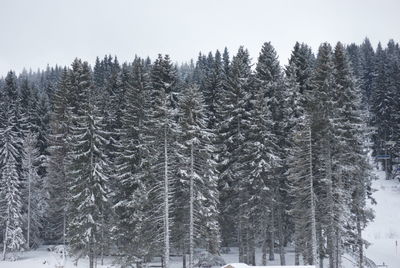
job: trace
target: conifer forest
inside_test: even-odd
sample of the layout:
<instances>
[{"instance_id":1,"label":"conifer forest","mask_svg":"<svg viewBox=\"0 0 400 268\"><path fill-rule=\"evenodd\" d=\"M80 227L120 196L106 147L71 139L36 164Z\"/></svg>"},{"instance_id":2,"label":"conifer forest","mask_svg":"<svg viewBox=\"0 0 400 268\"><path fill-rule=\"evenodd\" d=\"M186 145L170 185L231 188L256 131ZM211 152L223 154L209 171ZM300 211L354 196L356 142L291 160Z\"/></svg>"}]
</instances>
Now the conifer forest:
<instances>
[{"instance_id":1,"label":"conifer forest","mask_svg":"<svg viewBox=\"0 0 400 268\"><path fill-rule=\"evenodd\" d=\"M20 252L36 249L44 245L64 245L68 250L68 257L77 261L86 258L90 268L103 264L103 259L112 257L116 266L143 268L155 258L161 258L161 268L171 268L170 256L180 256L184 268L196 268L199 249L216 258L233 247L238 248L238 261L250 265L268 265L275 259L281 266L288 263L288 251L294 252L294 265L314 265L319 268L342 268L343 256L352 256L356 268L371 267L364 251L369 244L362 231L374 220L372 186L376 165L391 179L397 175L400 143L400 46L394 40L375 46L366 38L362 44L322 43L315 52L305 43L295 43L287 65L282 65L271 42L264 43L258 55L250 55L245 46L233 51L226 48L199 54L198 59L178 64L165 53L153 58L135 56L129 61L120 63L115 55L100 56L91 64L76 57L69 66L49 66L44 70L0 73L0 238L1 260L17 258Z\"/></svg>"}]
</instances>

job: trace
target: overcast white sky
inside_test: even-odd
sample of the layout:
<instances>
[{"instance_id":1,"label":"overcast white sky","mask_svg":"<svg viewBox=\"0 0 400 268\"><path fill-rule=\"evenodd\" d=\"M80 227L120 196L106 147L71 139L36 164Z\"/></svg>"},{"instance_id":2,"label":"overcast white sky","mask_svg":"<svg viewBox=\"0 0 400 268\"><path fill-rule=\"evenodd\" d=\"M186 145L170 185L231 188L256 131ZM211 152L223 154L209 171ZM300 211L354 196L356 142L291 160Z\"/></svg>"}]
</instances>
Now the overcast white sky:
<instances>
[{"instance_id":1,"label":"overcast white sky","mask_svg":"<svg viewBox=\"0 0 400 268\"><path fill-rule=\"evenodd\" d=\"M232 56L241 44L248 48L254 61L258 56L259 51L264 41L271 41L280 55L281 62L285 64L295 41L307 42L315 51L321 42L327 41L333 43L339 40L345 43L361 43L367 35L375 46L379 40L386 44L390 38L400 41L400 0L215 0L34 0L0 0L0 24L1 28L0 47L0 77L10 69L20 72L23 67L35 69L44 68L49 64L69 65L76 56L93 63L96 56L103 56L107 54L117 55L120 61L132 60L134 55L155 57L159 53L169 53L173 61L183 62L197 57L199 51L207 52L228 47Z\"/></svg>"}]
</instances>

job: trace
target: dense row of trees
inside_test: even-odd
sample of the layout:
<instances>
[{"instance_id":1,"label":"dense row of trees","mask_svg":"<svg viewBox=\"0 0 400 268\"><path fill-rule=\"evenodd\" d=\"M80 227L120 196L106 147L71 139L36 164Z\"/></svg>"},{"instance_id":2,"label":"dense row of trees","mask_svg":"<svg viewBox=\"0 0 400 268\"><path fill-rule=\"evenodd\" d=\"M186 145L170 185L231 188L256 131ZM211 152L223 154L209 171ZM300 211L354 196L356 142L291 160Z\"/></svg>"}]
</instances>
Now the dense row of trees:
<instances>
[{"instance_id":1,"label":"dense row of trees","mask_svg":"<svg viewBox=\"0 0 400 268\"><path fill-rule=\"evenodd\" d=\"M196 62L179 66L172 64L168 56L160 56L154 61L137 57L130 63L119 64L116 58L97 59L93 68L77 58L68 69L57 67L37 72L9 73L1 80L0 131L0 220L4 259L7 253L48 243L67 243L75 257L88 256L91 268L106 255L117 252L121 264L139 266L154 256L163 256L166 268L171 252L189 256L188 267L193 267L194 247L200 247L217 256L224 247L239 246L239 261L255 265L255 248L262 247L262 265L273 259L277 250L281 264L285 264L285 247L293 244L296 254L295 263L320 264L327 258L330 268L339 268L343 253L352 253L362 268L364 261L362 230L373 217L366 204L370 194L371 168L368 164L366 142L372 137L375 152L379 153L383 141L396 140L397 101L399 90L400 47L391 40L384 50L380 44L375 52L367 39L362 45L321 44L316 58L307 45L296 43L287 66L282 69L271 43L264 43L254 69L248 51L242 47L231 58L227 50L206 55L200 54ZM371 134L370 126L377 126L378 131Z\"/></svg>"}]
</instances>

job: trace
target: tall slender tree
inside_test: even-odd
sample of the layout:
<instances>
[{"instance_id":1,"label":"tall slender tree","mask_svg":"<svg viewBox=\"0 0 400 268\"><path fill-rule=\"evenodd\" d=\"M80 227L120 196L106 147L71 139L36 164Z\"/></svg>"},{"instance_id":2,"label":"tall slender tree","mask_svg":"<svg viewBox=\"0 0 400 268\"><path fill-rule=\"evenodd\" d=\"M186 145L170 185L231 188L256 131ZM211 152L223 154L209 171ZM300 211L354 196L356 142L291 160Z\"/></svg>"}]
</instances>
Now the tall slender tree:
<instances>
[{"instance_id":1,"label":"tall slender tree","mask_svg":"<svg viewBox=\"0 0 400 268\"><path fill-rule=\"evenodd\" d=\"M176 132L178 127L176 121L178 104L177 100L176 87L177 78L175 69L171 63L168 55L163 57L160 55L154 63L151 70L151 91L150 95L151 101L151 109L149 112L149 120L148 125L151 129L151 133L147 133L147 139L149 143L152 160L148 159L151 167L151 175L153 179L150 185L152 189L149 198L151 198L153 203L152 205L154 209L153 214L155 217L154 224L158 226L159 232L163 237L162 239L158 238L162 241L163 249L164 267L169 268L170 248L170 221L171 219L170 212L172 176L176 171L175 166L176 160L174 156L174 148L176 141Z\"/></svg>"},{"instance_id":2,"label":"tall slender tree","mask_svg":"<svg viewBox=\"0 0 400 268\"><path fill-rule=\"evenodd\" d=\"M6 254L8 250L15 251L21 250L25 243L22 227L23 227L22 202L22 186L21 167L22 133L20 117L18 109L18 94L15 73L9 72L5 79L5 84L1 92L0 119L0 173L1 184L0 193L0 213L2 220L2 229L4 230L3 239L3 260L6 260Z\"/></svg>"},{"instance_id":3,"label":"tall slender tree","mask_svg":"<svg viewBox=\"0 0 400 268\"><path fill-rule=\"evenodd\" d=\"M99 93L93 89L91 73L88 64L75 60L72 71L79 96L79 105L76 109L76 113L72 113L73 124L71 128L68 173L71 178L70 186L71 196L69 211L68 234L70 245L73 250L78 250L89 256L89 265L91 268L95 266L95 258L100 248L99 242L103 240L101 230L104 217L109 210L109 204L108 197L109 193L108 184L107 161L104 151L107 132L105 131L99 115L98 100Z\"/></svg>"}]
</instances>

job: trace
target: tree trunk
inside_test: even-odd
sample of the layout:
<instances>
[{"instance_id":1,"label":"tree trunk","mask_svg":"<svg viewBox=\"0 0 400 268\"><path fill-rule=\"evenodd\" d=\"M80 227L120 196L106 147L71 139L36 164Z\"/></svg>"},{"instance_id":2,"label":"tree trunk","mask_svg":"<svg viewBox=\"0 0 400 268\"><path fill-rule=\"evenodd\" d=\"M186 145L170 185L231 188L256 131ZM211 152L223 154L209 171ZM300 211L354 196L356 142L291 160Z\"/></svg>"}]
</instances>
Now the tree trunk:
<instances>
[{"instance_id":1,"label":"tree trunk","mask_svg":"<svg viewBox=\"0 0 400 268\"><path fill-rule=\"evenodd\" d=\"M249 236L249 248L248 259L249 265L255 266L256 265L255 254L255 239L254 230L253 228L249 228L248 234ZM252 225L253 226L254 226L253 222Z\"/></svg>"},{"instance_id":2,"label":"tree trunk","mask_svg":"<svg viewBox=\"0 0 400 268\"><path fill-rule=\"evenodd\" d=\"M357 220L357 242L359 258L358 259L358 264L359 268L363 268L364 266L364 260L363 245L362 234L361 221L359 216L358 214L356 218Z\"/></svg>"},{"instance_id":3,"label":"tree trunk","mask_svg":"<svg viewBox=\"0 0 400 268\"><path fill-rule=\"evenodd\" d=\"M192 140L191 147L191 165L190 170L191 174L190 179L190 198L189 202L190 208L190 213L189 232L189 268L193 268L193 264L194 246L194 209L194 179L194 151L193 153L194 147L193 142Z\"/></svg>"},{"instance_id":4,"label":"tree trunk","mask_svg":"<svg viewBox=\"0 0 400 268\"><path fill-rule=\"evenodd\" d=\"M31 171L29 171L28 182L28 209L27 214L28 212L27 218L28 216L27 229L27 249L31 248L30 247L30 237L31 213L31 176ZM31 168L31 163L28 163L29 167ZM29 162L31 162L30 160Z\"/></svg>"},{"instance_id":5,"label":"tree trunk","mask_svg":"<svg viewBox=\"0 0 400 268\"><path fill-rule=\"evenodd\" d=\"M318 261L319 268L325 268L323 267L324 255L324 240L322 234L322 228L320 223L318 227L317 226L318 237L319 255L319 263Z\"/></svg>"},{"instance_id":6,"label":"tree trunk","mask_svg":"<svg viewBox=\"0 0 400 268\"><path fill-rule=\"evenodd\" d=\"M164 134L164 268L169 268L169 257L170 253L169 244L169 193L168 167L168 152L167 145L168 147L167 140L167 125L165 125Z\"/></svg>"},{"instance_id":7,"label":"tree trunk","mask_svg":"<svg viewBox=\"0 0 400 268\"><path fill-rule=\"evenodd\" d=\"M183 247L182 258L182 264L183 268L186 268L187 267L186 262L186 253L185 246Z\"/></svg>"},{"instance_id":8,"label":"tree trunk","mask_svg":"<svg viewBox=\"0 0 400 268\"><path fill-rule=\"evenodd\" d=\"M282 224L283 223L279 223L278 227L279 245L280 263L281 266L285 266L286 264L285 256L284 239Z\"/></svg>"},{"instance_id":9,"label":"tree trunk","mask_svg":"<svg viewBox=\"0 0 400 268\"><path fill-rule=\"evenodd\" d=\"M312 135L311 124L312 123L308 122L309 134L309 170L310 204L310 210L311 232L311 251L312 263L310 264L317 266L318 262L317 255L317 241L316 220L316 214L314 190L313 177L313 166L312 139Z\"/></svg>"},{"instance_id":10,"label":"tree trunk","mask_svg":"<svg viewBox=\"0 0 400 268\"><path fill-rule=\"evenodd\" d=\"M295 266L301 265L300 264L300 253L299 236L298 224L295 223L295 242L294 247L295 255L294 262Z\"/></svg>"},{"instance_id":11,"label":"tree trunk","mask_svg":"<svg viewBox=\"0 0 400 268\"><path fill-rule=\"evenodd\" d=\"M90 238L89 245L89 268L94 268L94 248L93 250L94 246L93 239L93 233Z\"/></svg>"},{"instance_id":12,"label":"tree trunk","mask_svg":"<svg viewBox=\"0 0 400 268\"><path fill-rule=\"evenodd\" d=\"M238 239L239 257L239 262L244 262L244 257L243 242L242 235L243 237L242 222L242 209L240 205L239 206L239 214L238 231ZM239 195L241 195L240 193Z\"/></svg>"},{"instance_id":13,"label":"tree trunk","mask_svg":"<svg viewBox=\"0 0 400 268\"><path fill-rule=\"evenodd\" d=\"M271 209L270 218L269 229L270 227L269 234L269 259L270 261L274 261L275 260L274 256L275 246L275 222L274 215L275 211L274 210L274 205L272 200L271 202Z\"/></svg>"},{"instance_id":14,"label":"tree trunk","mask_svg":"<svg viewBox=\"0 0 400 268\"><path fill-rule=\"evenodd\" d=\"M7 242L8 238L8 231L9 225L9 221L7 218L5 232L3 240L3 261L5 261L6 257ZM9 213L9 210L8 211Z\"/></svg>"},{"instance_id":15,"label":"tree trunk","mask_svg":"<svg viewBox=\"0 0 400 268\"><path fill-rule=\"evenodd\" d=\"M245 263L249 265L250 263L250 244L249 229L249 225L248 227L249 222L247 220L246 222L246 229L245 242L246 240L245 246L246 244L245 251Z\"/></svg>"},{"instance_id":16,"label":"tree trunk","mask_svg":"<svg viewBox=\"0 0 400 268\"><path fill-rule=\"evenodd\" d=\"M295 246L295 255L294 262L295 266L299 266L300 264L300 253L298 247L299 246Z\"/></svg>"},{"instance_id":17,"label":"tree trunk","mask_svg":"<svg viewBox=\"0 0 400 268\"><path fill-rule=\"evenodd\" d=\"M326 238L327 238L327 251L329 258L329 268L336 268L335 260L336 254L334 244L334 236L335 238L334 231L335 231L334 224L334 207L333 188L333 184L331 158L331 153L330 146L331 145L327 144L327 157L326 161L327 165L326 174L327 188L328 214L327 212L328 220L328 230Z\"/></svg>"},{"instance_id":18,"label":"tree trunk","mask_svg":"<svg viewBox=\"0 0 400 268\"><path fill-rule=\"evenodd\" d=\"M285 255L284 240L283 219L282 203L281 200L279 193L278 192L279 204L277 208L278 224L278 234L279 244L280 264L283 266L287 265L286 264Z\"/></svg>"},{"instance_id":19,"label":"tree trunk","mask_svg":"<svg viewBox=\"0 0 400 268\"><path fill-rule=\"evenodd\" d=\"M340 268L341 266L341 237L341 233L339 228L337 228L336 235L336 259L335 264L336 262L336 267L334 268Z\"/></svg>"},{"instance_id":20,"label":"tree trunk","mask_svg":"<svg viewBox=\"0 0 400 268\"><path fill-rule=\"evenodd\" d=\"M262 265L265 266L267 265L267 234L265 224L263 227L263 234L262 251Z\"/></svg>"},{"instance_id":21,"label":"tree trunk","mask_svg":"<svg viewBox=\"0 0 400 268\"><path fill-rule=\"evenodd\" d=\"M104 265L104 217L102 217L101 232L101 265Z\"/></svg>"}]
</instances>

